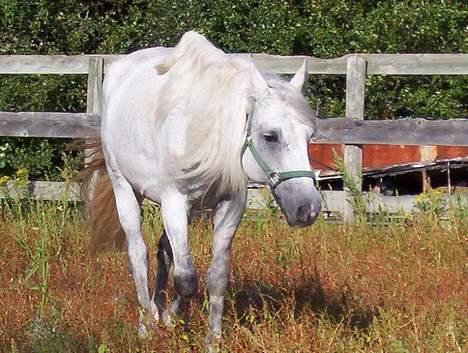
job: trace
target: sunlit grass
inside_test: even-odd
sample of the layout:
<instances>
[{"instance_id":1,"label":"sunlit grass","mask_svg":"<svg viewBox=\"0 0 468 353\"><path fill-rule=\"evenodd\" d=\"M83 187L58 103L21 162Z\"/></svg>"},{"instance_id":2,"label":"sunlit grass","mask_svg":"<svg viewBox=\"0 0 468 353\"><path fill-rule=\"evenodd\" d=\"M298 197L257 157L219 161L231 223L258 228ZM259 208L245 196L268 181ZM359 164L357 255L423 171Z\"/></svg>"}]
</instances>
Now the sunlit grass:
<instances>
[{"instance_id":1,"label":"sunlit grass","mask_svg":"<svg viewBox=\"0 0 468 353\"><path fill-rule=\"evenodd\" d=\"M312 227L304 229L292 229L268 211L248 215L239 229L234 245L231 284L227 297L222 352L464 352L466 347L468 288L466 274L468 224L456 211L446 223L436 222L430 217L416 217L402 224L369 226L363 223L355 226L336 225L320 220ZM205 273L210 261L211 243L211 225L208 219L196 221L191 225L191 241L199 277L199 291L191 307L192 319L189 331L185 333L180 326L171 331L160 325L152 338L142 341L137 338L137 301L125 254L105 254L97 259L90 259L87 254L88 229L78 209L73 205L63 202L48 203L32 202L27 205L13 201L3 204L0 228L0 309L0 352L201 352L207 323ZM162 229L158 211L148 205L146 212L144 229L151 256L152 273L154 277L155 249Z\"/></svg>"}]
</instances>

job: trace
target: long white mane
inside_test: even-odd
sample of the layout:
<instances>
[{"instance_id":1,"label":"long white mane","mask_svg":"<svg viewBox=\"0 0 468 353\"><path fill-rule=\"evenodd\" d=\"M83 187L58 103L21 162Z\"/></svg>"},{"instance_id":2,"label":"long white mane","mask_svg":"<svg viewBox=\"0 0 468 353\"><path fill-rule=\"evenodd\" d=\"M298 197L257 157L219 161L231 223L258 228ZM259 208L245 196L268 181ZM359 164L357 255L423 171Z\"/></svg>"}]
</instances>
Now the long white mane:
<instances>
[{"instance_id":1,"label":"long white mane","mask_svg":"<svg viewBox=\"0 0 468 353\"><path fill-rule=\"evenodd\" d=\"M184 115L188 117L190 122L186 132L186 147L182 156L169 156L171 169L170 174L182 180L186 179L197 180L197 184L208 188L214 185L218 193L236 193L246 188L247 180L241 164L241 152L244 136L249 97L258 94L257 89L260 79L266 87L265 80L277 99L294 106L302 123L315 125L315 116L304 97L290 85L273 74L260 74L251 60L228 55L215 47L203 36L195 32L188 32L181 39L175 48L156 68L159 75L167 75L166 83L159 98L156 113L156 123L162 123L173 109L183 107Z\"/></svg>"},{"instance_id":2,"label":"long white mane","mask_svg":"<svg viewBox=\"0 0 468 353\"><path fill-rule=\"evenodd\" d=\"M188 32L182 38L176 47L156 69L160 75L168 75L167 84L163 91L156 114L158 123L165 120L171 110L182 103L184 107L184 115L189 116L190 122L187 131L186 150L182 156L171 156L172 173L177 173L180 179L200 180L200 185L215 186L218 193L231 192L238 192L246 187L246 178L242 168L240 155L243 142L248 95L252 85L250 72L252 65L250 61L230 56L215 47L202 36L195 32Z\"/></svg>"}]
</instances>

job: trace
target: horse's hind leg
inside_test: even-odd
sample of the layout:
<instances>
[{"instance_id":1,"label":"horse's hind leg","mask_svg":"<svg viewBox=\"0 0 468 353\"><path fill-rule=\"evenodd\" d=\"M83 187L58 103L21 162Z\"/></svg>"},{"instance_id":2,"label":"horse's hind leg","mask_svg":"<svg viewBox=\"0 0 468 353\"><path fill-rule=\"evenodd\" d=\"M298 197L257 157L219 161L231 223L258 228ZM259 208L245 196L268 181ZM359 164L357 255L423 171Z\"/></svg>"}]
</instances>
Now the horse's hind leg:
<instances>
[{"instance_id":1,"label":"horse's hind leg","mask_svg":"<svg viewBox=\"0 0 468 353\"><path fill-rule=\"evenodd\" d=\"M176 297L170 306L169 311L186 319L187 307L190 300L197 290L197 279L192 257L189 246L188 235L188 204L186 196L175 190L172 190L162 195L161 200L161 208L165 229L172 251L174 268L173 275L176 292Z\"/></svg>"},{"instance_id":2,"label":"horse's hind leg","mask_svg":"<svg viewBox=\"0 0 468 353\"><path fill-rule=\"evenodd\" d=\"M141 229L141 201L136 196L130 184L117 171L109 174L114 190L119 219L126 236L128 257L130 262L132 273L136 288L138 300L142 309L140 316L140 323L138 331L140 336L147 336L148 318L158 320L157 311L150 298L148 287L147 274L148 270L147 249L142 236Z\"/></svg>"},{"instance_id":3,"label":"horse's hind leg","mask_svg":"<svg viewBox=\"0 0 468 353\"><path fill-rule=\"evenodd\" d=\"M158 309L160 317L166 325L170 323L170 318L166 310L166 304L167 296L166 294L170 269L173 263L173 256L171 246L165 230L164 230L159 241L157 257L158 263L156 283L156 287L153 299Z\"/></svg>"}]
</instances>

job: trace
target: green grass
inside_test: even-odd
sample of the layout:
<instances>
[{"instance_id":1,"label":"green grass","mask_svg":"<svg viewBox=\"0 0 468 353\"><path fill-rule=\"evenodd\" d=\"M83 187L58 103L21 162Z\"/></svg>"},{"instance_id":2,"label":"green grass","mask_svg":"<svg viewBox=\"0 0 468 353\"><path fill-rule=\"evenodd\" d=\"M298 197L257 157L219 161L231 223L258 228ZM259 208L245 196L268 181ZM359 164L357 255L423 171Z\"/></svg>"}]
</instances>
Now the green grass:
<instances>
[{"instance_id":1,"label":"green grass","mask_svg":"<svg viewBox=\"0 0 468 353\"><path fill-rule=\"evenodd\" d=\"M313 226L306 229L292 229L268 211L249 214L240 227L234 244L231 283L226 300L222 352L466 352L468 325L467 245L468 225L465 211L450 212L448 222L438 222L432 215L415 217L401 224L371 226L362 222L357 225L336 225L320 220ZM0 228L0 352L201 352L207 324L205 273L210 261L211 241L211 225L209 220L195 222L191 227L191 241L199 277L199 291L190 308L192 317L189 331L185 332L180 325L171 330L159 325L152 338L143 341L138 339L136 329L138 314L136 297L125 254L104 254L98 260L87 257L88 229L78 208L65 202L32 202L25 204L11 200L3 204ZM151 256L152 277L154 273L156 247L161 231L160 215L157 209L146 207L144 229Z\"/></svg>"}]
</instances>

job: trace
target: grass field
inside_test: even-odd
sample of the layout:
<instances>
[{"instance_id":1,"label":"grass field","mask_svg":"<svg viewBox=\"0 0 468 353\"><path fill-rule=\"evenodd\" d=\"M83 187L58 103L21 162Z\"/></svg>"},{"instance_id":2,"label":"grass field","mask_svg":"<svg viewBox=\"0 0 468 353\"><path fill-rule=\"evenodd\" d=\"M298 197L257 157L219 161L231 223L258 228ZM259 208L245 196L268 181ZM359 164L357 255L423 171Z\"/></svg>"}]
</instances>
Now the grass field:
<instances>
[{"instance_id":1,"label":"grass field","mask_svg":"<svg viewBox=\"0 0 468 353\"><path fill-rule=\"evenodd\" d=\"M226 301L222 352L467 352L468 300L467 261L468 219L466 210L450 214L450 220L442 224L428 216L415 217L402 224L375 226L363 224L352 226L330 224L320 219L312 228L293 230L271 212L249 215L240 227L234 245L231 284ZM199 292L191 306L192 320L188 331L184 331L181 324L170 330L162 326L158 327L152 338L142 341L137 338L137 301L125 254L105 254L97 259L90 259L87 254L88 229L79 211L65 203L32 203L28 208L12 202L4 207L0 227L0 352L201 352L207 323L205 284L205 272L210 261L211 227L209 221L196 221L191 227L191 240L199 277ZM148 208L145 214L145 236L150 249L153 277L155 248L162 228L157 210Z\"/></svg>"}]
</instances>

